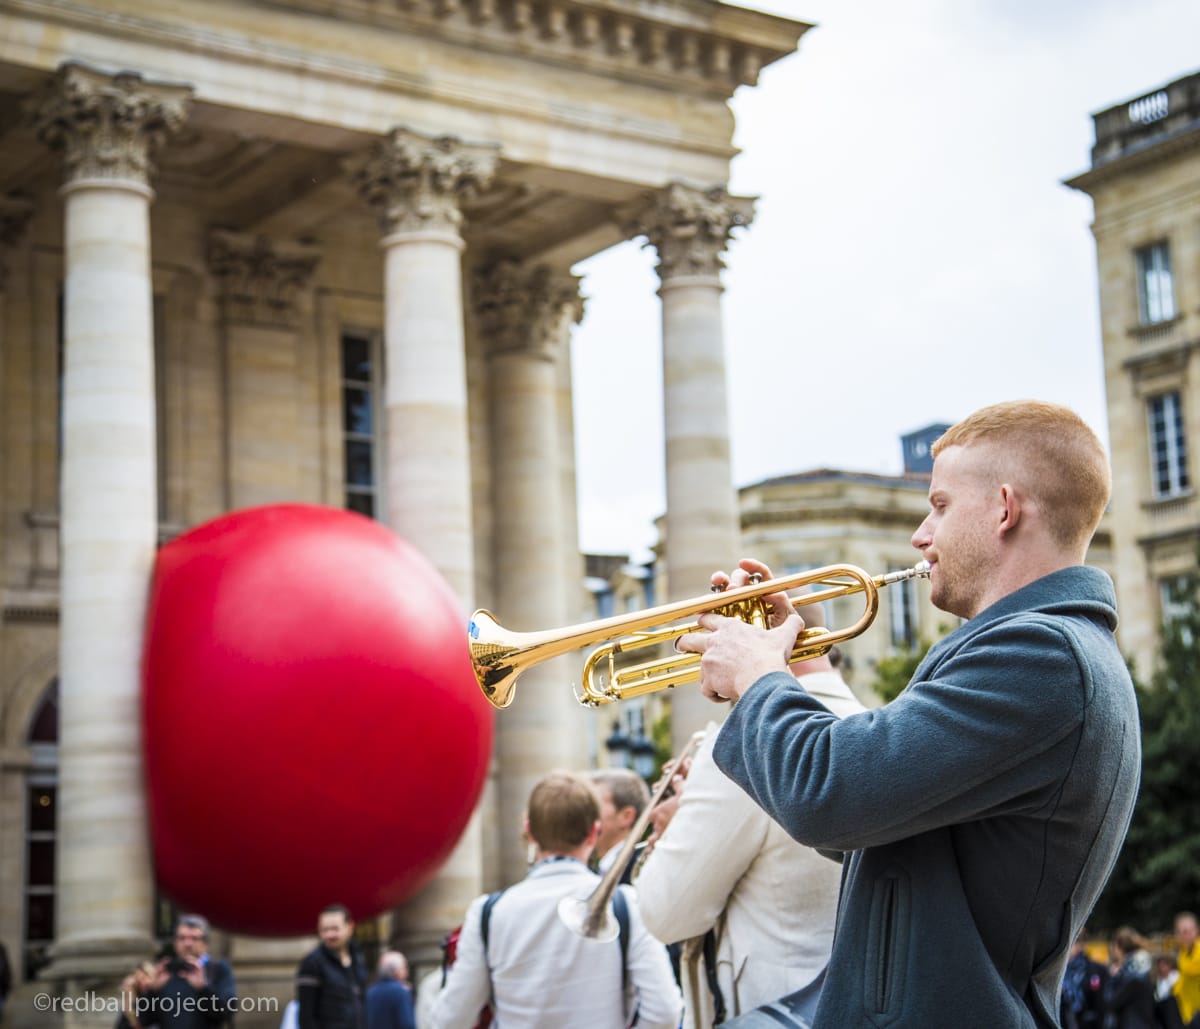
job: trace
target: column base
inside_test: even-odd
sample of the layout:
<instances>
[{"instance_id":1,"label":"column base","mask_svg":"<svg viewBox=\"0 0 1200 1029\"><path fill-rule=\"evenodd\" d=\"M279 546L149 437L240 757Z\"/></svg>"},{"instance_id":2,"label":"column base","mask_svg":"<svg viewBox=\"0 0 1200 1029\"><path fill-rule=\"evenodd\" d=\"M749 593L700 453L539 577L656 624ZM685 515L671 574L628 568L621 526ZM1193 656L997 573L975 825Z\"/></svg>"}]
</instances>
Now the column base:
<instances>
[{"instance_id":1,"label":"column base","mask_svg":"<svg viewBox=\"0 0 1200 1029\"><path fill-rule=\"evenodd\" d=\"M27 996L18 1001L27 1011L13 1004L12 1024L69 1029L110 1029L121 1010L119 993L122 981L139 962L153 958L157 949L155 941L147 935L132 933L69 939L57 944L51 949L51 964L40 972L38 982L30 985Z\"/></svg>"},{"instance_id":2,"label":"column base","mask_svg":"<svg viewBox=\"0 0 1200 1029\"><path fill-rule=\"evenodd\" d=\"M114 979L119 983L140 961L154 958L159 946L149 935L136 933L116 934L82 937L62 941L55 944L50 951L51 963L40 973L39 978L48 982L64 982L73 981L86 982Z\"/></svg>"}]
</instances>

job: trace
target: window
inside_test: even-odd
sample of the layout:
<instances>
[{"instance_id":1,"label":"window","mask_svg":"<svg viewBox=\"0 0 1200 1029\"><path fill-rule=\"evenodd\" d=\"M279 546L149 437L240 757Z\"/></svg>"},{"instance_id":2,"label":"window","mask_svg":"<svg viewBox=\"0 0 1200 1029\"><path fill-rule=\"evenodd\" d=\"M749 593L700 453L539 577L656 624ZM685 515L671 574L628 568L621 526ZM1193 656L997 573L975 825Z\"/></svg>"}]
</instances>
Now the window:
<instances>
[{"instance_id":1,"label":"window","mask_svg":"<svg viewBox=\"0 0 1200 1029\"><path fill-rule=\"evenodd\" d=\"M1147 404L1148 414L1151 469L1154 496L1161 499L1185 493L1189 488L1185 431L1179 392L1169 392L1150 399Z\"/></svg>"},{"instance_id":2,"label":"window","mask_svg":"<svg viewBox=\"0 0 1200 1029\"><path fill-rule=\"evenodd\" d=\"M917 643L919 620L915 582L911 579L895 583L888 587L887 595L890 607L891 641L894 646L908 650L914 649Z\"/></svg>"},{"instance_id":3,"label":"window","mask_svg":"<svg viewBox=\"0 0 1200 1029\"><path fill-rule=\"evenodd\" d=\"M1136 260L1139 310L1139 319L1142 324L1153 324L1175 318L1175 311L1169 249L1167 243L1161 242L1137 250L1135 254Z\"/></svg>"},{"instance_id":4,"label":"window","mask_svg":"<svg viewBox=\"0 0 1200 1029\"><path fill-rule=\"evenodd\" d=\"M347 508L372 517L382 517L379 475L379 446L378 391L380 378L377 341L369 334L347 332L342 335L341 351L345 504Z\"/></svg>"}]
</instances>

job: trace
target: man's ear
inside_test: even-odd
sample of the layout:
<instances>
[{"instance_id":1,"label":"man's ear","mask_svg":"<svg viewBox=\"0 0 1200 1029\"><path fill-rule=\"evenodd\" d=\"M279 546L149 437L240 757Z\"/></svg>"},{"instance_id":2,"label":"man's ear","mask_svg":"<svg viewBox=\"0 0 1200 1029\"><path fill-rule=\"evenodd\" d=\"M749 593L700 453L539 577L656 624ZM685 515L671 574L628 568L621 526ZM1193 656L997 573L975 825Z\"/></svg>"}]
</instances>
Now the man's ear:
<instances>
[{"instance_id":1,"label":"man's ear","mask_svg":"<svg viewBox=\"0 0 1200 1029\"><path fill-rule=\"evenodd\" d=\"M998 527L999 533L1002 537L1016 528L1020 520L1022 512L1022 503L1015 490L1010 484L1005 483L1000 486L1000 498L1003 509Z\"/></svg>"},{"instance_id":2,"label":"man's ear","mask_svg":"<svg viewBox=\"0 0 1200 1029\"><path fill-rule=\"evenodd\" d=\"M593 824L591 830L588 835L586 840L587 846L594 847L600 834L601 823L597 819Z\"/></svg>"}]
</instances>

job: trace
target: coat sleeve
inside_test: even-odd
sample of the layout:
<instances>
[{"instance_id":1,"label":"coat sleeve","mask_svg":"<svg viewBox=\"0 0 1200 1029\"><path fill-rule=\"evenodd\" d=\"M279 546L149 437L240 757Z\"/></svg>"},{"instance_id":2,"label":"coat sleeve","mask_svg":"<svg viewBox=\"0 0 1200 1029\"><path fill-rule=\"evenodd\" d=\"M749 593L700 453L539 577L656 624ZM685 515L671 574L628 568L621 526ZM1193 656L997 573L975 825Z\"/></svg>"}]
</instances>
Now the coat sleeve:
<instances>
[{"instance_id":1,"label":"coat sleeve","mask_svg":"<svg viewBox=\"0 0 1200 1029\"><path fill-rule=\"evenodd\" d=\"M763 846L769 823L765 814L746 793L719 770L712 758L713 730L696 755L676 813L645 862L636 883L638 908L647 929L662 943L673 943L704 934L716 924L734 889Z\"/></svg>"},{"instance_id":2,"label":"coat sleeve","mask_svg":"<svg viewBox=\"0 0 1200 1029\"><path fill-rule=\"evenodd\" d=\"M639 1029L675 1029L679 1025L683 1009L682 995L674 976L665 946L648 932L640 916L631 887L621 886L621 890L625 891L630 913L630 937L626 960L627 977L634 994L633 1001L637 1008Z\"/></svg>"},{"instance_id":3,"label":"coat sleeve","mask_svg":"<svg viewBox=\"0 0 1200 1029\"><path fill-rule=\"evenodd\" d=\"M205 1011L205 1016L209 1022L219 1025L223 1024L237 1012L236 982L232 968L226 960L219 960L208 964L209 977L207 1005Z\"/></svg>"},{"instance_id":4,"label":"coat sleeve","mask_svg":"<svg viewBox=\"0 0 1200 1029\"><path fill-rule=\"evenodd\" d=\"M822 849L847 851L885 844L942 826L1033 806L1061 769L1032 759L1066 739L1082 723L1088 672L1076 638L1059 623L1032 617L1017 626L987 628L935 665L936 677L915 681L890 705L838 720L785 672L763 676L744 693L723 724L713 751L717 764L799 842Z\"/></svg>"},{"instance_id":5,"label":"coat sleeve","mask_svg":"<svg viewBox=\"0 0 1200 1029\"><path fill-rule=\"evenodd\" d=\"M467 910L457 944L455 962L448 974L444 988L438 993L431 1007L432 1029L472 1029L477 1024L480 1011L491 999L491 981L481 934L481 920L484 897L479 897L470 904Z\"/></svg>"},{"instance_id":6,"label":"coat sleeve","mask_svg":"<svg viewBox=\"0 0 1200 1029\"><path fill-rule=\"evenodd\" d=\"M323 981L323 977L315 954L309 954L302 961L298 969L295 983L297 1003L297 1020L299 1029L319 1029L317 1020L318 1014L318 1007Z\"/></svg>"}]
</instances>

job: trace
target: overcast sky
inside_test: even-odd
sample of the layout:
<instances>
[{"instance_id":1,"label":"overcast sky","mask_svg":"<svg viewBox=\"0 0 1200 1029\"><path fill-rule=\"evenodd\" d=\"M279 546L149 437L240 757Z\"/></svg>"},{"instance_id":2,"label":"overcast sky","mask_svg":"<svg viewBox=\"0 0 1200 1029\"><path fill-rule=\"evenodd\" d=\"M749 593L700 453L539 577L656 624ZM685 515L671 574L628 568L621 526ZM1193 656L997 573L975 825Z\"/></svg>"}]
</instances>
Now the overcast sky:
<instances>
[{"instance_id":1,"label":"overcast sky","mask_svg":"<svg viewBox=\"0 0 1200 1029\"><path fill-rule=\"evenodd\" d=\"M823 467L882 473L901 471L900 435L935 421L952 422L986 403L1032 396L1072 406L1107 441L1091 199L1060 184L1089 166L1093 113L1200 69L1200 1L1186 0L746 0L744 5L814 23L794 53L764 70L756 87L741 87L732 102L738 125L730 191L759 197L753 226L737 232L727 254L723 302L734 484ZM654 253L634 241L577 265L588 307L573 341L581 545L588 552L634 553L656 542L653 519L665 509L659 308ZM735 555L712 555L715 566Z\"/></svg>"}]
</instances>

